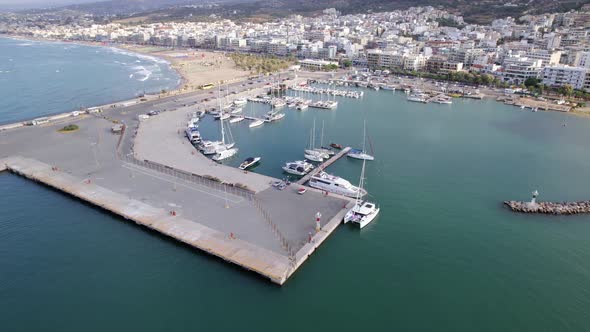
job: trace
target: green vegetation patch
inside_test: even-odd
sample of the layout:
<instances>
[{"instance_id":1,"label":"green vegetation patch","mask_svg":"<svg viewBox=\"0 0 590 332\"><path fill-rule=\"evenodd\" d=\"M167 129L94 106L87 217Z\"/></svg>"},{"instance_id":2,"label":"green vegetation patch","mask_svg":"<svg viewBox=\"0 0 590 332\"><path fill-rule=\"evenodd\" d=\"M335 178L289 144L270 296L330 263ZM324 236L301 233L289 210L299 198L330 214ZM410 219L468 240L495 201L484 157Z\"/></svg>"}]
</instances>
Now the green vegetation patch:
<instances>
[{"instance_id":1,"label":"green vegetation patch","mask_svg":"<svg viewBox=\"0 0 590 332\"><path fill-rule=\"evenodd\" d=\"M73 132L79 130L79 127L76 125L69 125L65 126L61 129L58 131L64 133Z\"/></svg>"},{"instance_id":2,"label":"green vegetation patch","mask_svg":"<svg viewBox=\"0 0 590 332\"><path fill-rule=\"evenodd\" d=\"M238 68L259 74L262 73L274 72L286 69L295 63L295 59L291 58L281 58L273 56L263 56L244 54L234 53L230 55L230 56L235 63Z\"/></svg>"}]
</instances>

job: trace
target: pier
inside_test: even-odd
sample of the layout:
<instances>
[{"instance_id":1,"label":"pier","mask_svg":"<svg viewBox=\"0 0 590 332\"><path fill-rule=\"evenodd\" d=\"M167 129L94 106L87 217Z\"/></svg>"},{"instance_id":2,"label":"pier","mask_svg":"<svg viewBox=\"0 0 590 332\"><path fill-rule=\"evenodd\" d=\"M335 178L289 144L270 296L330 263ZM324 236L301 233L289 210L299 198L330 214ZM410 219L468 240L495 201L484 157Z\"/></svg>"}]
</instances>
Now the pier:
<instances>
[{"instance_id":1,"label":"pier","mask_svg":"<svg viewBox=\"0 0 590 332\"><path fill-rule=\"evenodd\" d=\"M324 162L316 167L310 172L304 176L299 180L296 183L300 185L303 185L308 182L311 177L317 174L321 171L322 171L328 167L347 154L351 149L351 147L345 147L340 151Z\"/></svg>"},{"instance_id":2,"label":"pier","mask_svg":"<svg viewBox=\"0 0 590 332\"><path fill-rule=\"evenodd\" d=\"M554 215L569 215L586 213L590 213L590 201L566 202L537 202L505 201L504 204L508 206L513 212L528 213L553 214Z\"/></svg>"},{"instance_id":3,"label":"pier","mask_svg":"<svg viewBox=\"0 0 590 332\"><path fill-rule=\"evenodd\" d=\"M117 133L113 132L111 118L107 116L71 117L66 121L80 126L78 131L66 134L60 133L63 122L5 130L0 133L3 144L0 154L0 171L4 170L45 185L121 217L145 228L162 234L207 254L213 255L280 285L285 283L340 223L350 204L350 200L312 190L303 195L296 193L300 186L293 184L280 191L269 184L278 179L215 163L195 151L176 127L167 125L171 123L184 123L187 114L193 111L188 106L185 112L165 112L147 121L137 121L137 115L147 112L144 105L134 105L117 112L118 121L125 124L128 129ZM317 230L315 216L319 212L323 217Z\"/></svg>"}]
</instances>

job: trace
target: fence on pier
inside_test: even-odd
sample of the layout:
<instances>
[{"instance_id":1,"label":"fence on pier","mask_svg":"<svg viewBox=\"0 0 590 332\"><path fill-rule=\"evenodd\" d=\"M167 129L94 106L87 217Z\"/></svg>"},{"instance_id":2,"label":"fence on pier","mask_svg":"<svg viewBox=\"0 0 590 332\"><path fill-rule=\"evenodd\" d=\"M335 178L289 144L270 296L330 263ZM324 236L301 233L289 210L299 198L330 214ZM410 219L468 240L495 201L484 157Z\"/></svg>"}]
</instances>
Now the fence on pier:
<instances>
[{"instance_id":1,"label":"fence on pier","mask_svg":"<svg viewBox=\"0 0 590 332\"><path fill-rule=\"evenodd\" d=\"M122 160L126 162L172 176L173 177L207 187L216 190L226 192L233 195L243 197L249 200L253 200L254 192L240 184L226 183L216 177L205 175L199 175L148 160L139 160L130 155L122 156Z\"/></svg>"},{"instance_id":2,"label":"fence on pier","mask_svg":"<svg viewBox=\"0 0 590 332\"><path fill-rule=\"evenodd\" d=\"M245 198L252 202L270 229L280 242L283 249L287 251L290 259L293 264L296 251L291 244L278 228L277 224L273 222L270 214L262 205L260 201L251 190L243 187L239 184L232 184L223 182L216 178L205 175L206 176L199 175L147 160L139 160L130 155L121 156L122 161L135 165L152 170L174 177L178 179L187 181L219 191Z\"/></svg>"}]
</instances>

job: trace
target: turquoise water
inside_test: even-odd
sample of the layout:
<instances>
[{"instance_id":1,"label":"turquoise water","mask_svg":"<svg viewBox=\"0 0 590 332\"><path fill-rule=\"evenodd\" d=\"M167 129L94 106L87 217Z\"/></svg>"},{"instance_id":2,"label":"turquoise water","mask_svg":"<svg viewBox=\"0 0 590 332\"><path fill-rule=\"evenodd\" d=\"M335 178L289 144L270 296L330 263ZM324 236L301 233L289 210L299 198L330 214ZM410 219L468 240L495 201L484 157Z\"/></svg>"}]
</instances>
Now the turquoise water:
<instances>
[{"instance_id":1,"label":"turquoise water","mask_svg":"<svg viewBox=\"0 0 590 332\"><path fill-rule=\"evenodd\" d=\"M367 164L367 188L382 210L380 217L361 231L350 225L342 225L284 287L278 287L254 275L16 176L0 174L0 307L0 326L9 331L51 330L70 331L138 330L147 331L324 330L476 331L584 331L590 324L590 240L590 216L563 217L513 214L500 205L506 199L528 199L530 191L538 189L543 200L589 199L590 157L585 146L590 139L590 120L556 113L532 113L490 101L456 100L453 105L426 105L406 102L403 93L366 91L363 100L341 99L337 111L308 110L303 113L287 109L283 121L251 130L245 122L231 126L241 154L229 163L234 165L250 155L262 156L263 162L255 171L281 177L281 163L301 158L314 118L318 127L324 122L326 141L359 147L365 118L377 160ZM328 170L356 183L360 170L360 162L344 158ZM218 123L207 119L201 126L203 134L214 139ZM251 112L266 112L266 106L257 104Z\"/></svg>"},{"instance_id":2,"label":"turquoise water","mask_svg":"<svg viewBox=\"0 0 590 332\"><path fill-rule=\"evenodd\" d=\"M74 110L83 107L89 107L132 98L144 92L151 93L176 87L180 78L169 66L166 61L147 56L135 54L108 47L96 47L66 43L29 41L0 38L0 96L0 123L10 122Z\"/></svg>"}]
</instances>

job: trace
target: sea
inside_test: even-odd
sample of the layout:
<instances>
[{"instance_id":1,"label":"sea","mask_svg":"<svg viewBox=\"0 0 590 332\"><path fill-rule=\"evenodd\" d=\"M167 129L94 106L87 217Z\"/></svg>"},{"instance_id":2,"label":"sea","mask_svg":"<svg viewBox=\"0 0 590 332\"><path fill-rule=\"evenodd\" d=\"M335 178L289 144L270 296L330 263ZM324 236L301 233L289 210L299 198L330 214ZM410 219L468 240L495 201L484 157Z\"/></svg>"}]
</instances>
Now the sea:
<instances>
[{"instance_id":1,"label":"sea","mask_svg":"<svg viewBox=\"0 0 590 332\"><path fill-rule=\"evenodd\" d=\"M353 225L341 225L282 288L251 273L147 230L60 193L11 174L0 174L0 324L5 331L103 331L107 330L182 331L587 331L590 325L590 215L567 216L513 214L501 204L505 200L528 200L535 189L540 192L539 200L565 201L590 199L590 119L561 113L524 110L488 100L455 99L452 105L411 103L402 92L365 90L363 99L337 98L340 106L332 111L311 109L301 112L286 108L284 120L252 129L244 122L227 126L240 151L238 157L228 163L235 166L248 156L262 156L262 163L252 171L285 178L279 167L286 161L301 159L315 123L317 141L361 147L365 121L368 134L367 146L377 159L367 163L366 184L371 199L382 208L379 217L361 231ZM361 168L361 161L343 158L327 170L357 184ZM104 52L92 71L105 71L123 56L108 49L80 47L78 57ZM204 137L216 139L219 134L219 122L205 118L200 127ZM243 114L261 115L269 110L267 105L247 104ZM18 86L44 86L29 75L19 77ZM68 87L81 93L76 82L62 82L61 94ZM55 95L40 91L47 104L54 103ZM46 56L38 56L30 65L43 67ZM0 89L2 103L16 98ZM69 53L63 43L48 52ZM24 108L22 112L37 116L38 109ZM102 85L95 81L93 86L111 89L111 83Z\"/></svg>"},{"instance_id":2,"label":"sea","mask_svg":"<svg viewBox=\"0 0 590 332\"><path fill-rule=\"evenodd\" d=\"M180 76L172 69L167 61L146 55L142 55L111 47L97 47L70 43L35 41L4 38L0 38L0 87L2 87L0 102L0 124L70 111L86 107L90 107L133 98L145 93L154 93L175 88L180 84Z\"/></svg>"}]
</instances>

